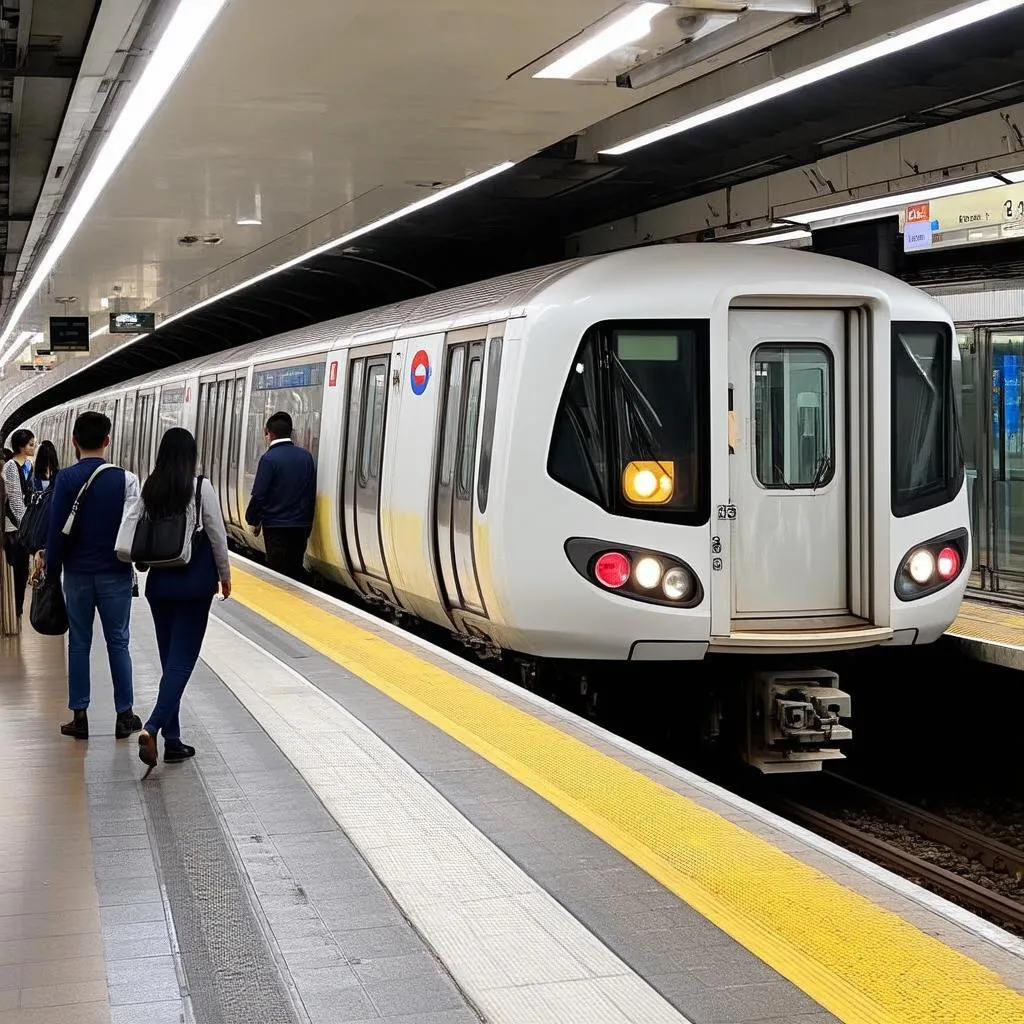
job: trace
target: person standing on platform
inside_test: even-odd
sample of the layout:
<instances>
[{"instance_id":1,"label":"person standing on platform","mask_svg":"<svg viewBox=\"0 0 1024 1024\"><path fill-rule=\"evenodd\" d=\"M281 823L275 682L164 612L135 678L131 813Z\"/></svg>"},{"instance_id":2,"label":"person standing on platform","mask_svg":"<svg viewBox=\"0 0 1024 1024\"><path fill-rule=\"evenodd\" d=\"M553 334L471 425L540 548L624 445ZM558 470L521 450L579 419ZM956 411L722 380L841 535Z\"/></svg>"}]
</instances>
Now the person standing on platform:
<instances>
[{"instance_id":1,"label":"person standing on platform","mask_svg":"<svg viewBox=\"0 0 1024 1024\"><path fill-rule=\"evenodd\" d=\"M35 437L29 429L19 429L12 434L11 443L13 455L4 465L3 474L6 496L3 508L4 534L4 550L8 564L13 572L16 617L22 619L29 570L30 552L21 545L18 536L18 528L25 513L26 505L31 493L32 458L35 453Z\"/></svg>"},{"instance_id":2,"label":"person standing on platform","mask_svg":"<svg viewBox=\"0 0 1024 1024\"><path fill-rule=\"evenodd\" d=\"M179 427L169 429L161 440L155 464L141 491L142 511L150 520L184 518L193 531L189 561L182 567L149 567L145 593L153 617L162 671L156 705L138 739L140 760L151 770L157 763L157 733L164 733L164 762L180 762L195 755L195 748L181 741L179 714L182 696L200 655L211 607L219 586L225 601L231 594L231 572L225 525L218 495L208 480L197 477L197 445L192 433ZM198 500L198 523L189 515Z\"/></svg>"},{"instance_id":3,"label":"person standing on platform","mask_svg":"<svg viewBox=\"0 0 1024 1024\"><path fill-rule=\"evenodd\" d=\"M49 577L62 573L69 628L68 653L69 706L74 718L60 727L63 735L86 740L90 734L87 713L91 695L90 655L95 617L98 611L106 643L113 684L116 714L115 735L120 740L142 729L141 719L134 713L132 663L128 647L133 583L132 566L117 559L115 546L125 506L139 498L139 480L134 474L109 464L105 457L110 442L111 420L103 414L87 410L78 416L73 427L73 443L79 461L58 473L53 486L44 565ZM81 491L89 484L76 513L68 536L63 532Z\"/></svg>"},{"instance_id":4,"label":"person standing on platform","mask_svg":"<svg viewBox=\"0 0 1024 1024\"><path fill-rule=\"evenodd\" d=\"M0 547L0 636L9 637L17 636L19 632L19 624L15 607L15 598L13 573L8 565L2 544ZM0 510L6 507L6 490L3 474L3 468L6 464L9 455L14 456L8 449L4 449L0 455Z\"/></svg>"},{"instance_id":5,"label":"person standing on platform","mask_svg":"<svg viewBox=\"0 0 1024 1024\"><path fill-rule=\"evenodd\" d=\"M38 446L32 468L32 489L38 492L47 490L52 484L60 468L58 455L52 441L44 440Z\"/></svg>"},{"instance_id":6,"label":"person standing on platform","mask_svg":"<svg viewBox=\"0 0 1024 1024\"><path fill-rule=\"evenodd\" d=\"M286 412L275 412L267 421L265 432L268 449L260 459L246 515L246 521L264 536L268 567L292 579L301 579L305 550L312 531L316 496L316 469L312 454L292 442L293 423Z\"/></svg>"}]
</instances>

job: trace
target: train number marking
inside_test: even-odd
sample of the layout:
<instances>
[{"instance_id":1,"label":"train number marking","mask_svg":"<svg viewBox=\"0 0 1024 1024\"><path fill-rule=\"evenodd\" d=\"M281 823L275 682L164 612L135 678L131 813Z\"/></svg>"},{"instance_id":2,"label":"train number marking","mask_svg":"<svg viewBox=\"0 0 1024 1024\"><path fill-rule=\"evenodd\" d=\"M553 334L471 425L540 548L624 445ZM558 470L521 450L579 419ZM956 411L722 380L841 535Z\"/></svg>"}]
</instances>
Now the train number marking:
<instances>
[{"instance_id":1,"label":"train number marking","mask_svg":"<svg viewBox=\"0 0 1024 1024\"><path fill-rule=\"evenodd\" d=\"M722 558L714 558L712 564L712 568L714 572L722 571L724 563Z\"/></svg>"},{"instance_id":2,"label":"train number marking","mask_svg":"<svg viewBox=\"0 0 1024 1024\"><path fill-rule=\"evenodd\" d=\"M735 520L737 516L736 505L728 504L730 505L719 505L717 508L717 518L720 520Z\"/></svg>"},{"instance_id":3,"label":"train number marking","mask_svg":"<svg viewBox=\"0 0 1024 1024\"><path fill-rule=\"evenodd\" d=\"M720 554L722 550L722 545L721 538L717 536L712 538L711 547L712 545L712 552L715 554Z\"/></svg>"}]
</instances>

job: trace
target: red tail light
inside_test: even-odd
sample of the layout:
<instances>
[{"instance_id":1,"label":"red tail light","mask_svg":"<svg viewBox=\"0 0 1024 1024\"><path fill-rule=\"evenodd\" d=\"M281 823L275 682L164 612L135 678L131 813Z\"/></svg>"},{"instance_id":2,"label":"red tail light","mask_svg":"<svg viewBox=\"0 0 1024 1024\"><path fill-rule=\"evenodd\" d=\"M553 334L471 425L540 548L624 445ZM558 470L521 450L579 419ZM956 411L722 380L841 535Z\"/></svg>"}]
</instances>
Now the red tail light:
<instances>
[{"instance_id":1,"label":"red tail light","mask_svg":"<svg viewBox=\"0 0 1024 1024\"><path fill-rule=\"evenodd\" d=\"M624 554L617 552L606 552L599 557L594 566L594 575L600 583L611 589L618 589L625 585L629 579L631 568L630 561Z\"/></svg>"},{"instance_id":2,"label":"red tail light","mask_svg":"<svg viewBox=\"0 0 1024 1024\"><path fill-rule=\"evenodd\" d=\"M936 560L936 566L938 574L942 579L947 581L955 578L959 573L961 566L960 556L957 550L951 546L947 546L940 551Z\"/></svg>"}]
</instances>

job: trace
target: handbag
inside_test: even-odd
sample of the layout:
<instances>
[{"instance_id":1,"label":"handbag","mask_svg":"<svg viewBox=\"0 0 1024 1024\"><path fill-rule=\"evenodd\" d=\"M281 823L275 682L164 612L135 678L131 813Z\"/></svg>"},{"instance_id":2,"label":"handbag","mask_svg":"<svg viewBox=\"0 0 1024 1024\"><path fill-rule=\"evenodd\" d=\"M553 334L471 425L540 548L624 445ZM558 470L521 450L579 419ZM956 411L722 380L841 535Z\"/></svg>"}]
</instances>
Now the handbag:
<instances>
[{"instance_id":1,"label":"handbag","mask_svg":"<svg viewBox=\"0 0 1024 1024\"><path fill-rule=\"evenodd\" d=\"M34 630L41 635L60 636L65 634L69 627L65 600L59 577L45 577L33 590L30 612L30 622Z\"/></svg>"},{"instance_id":2,"label":"handbag","mask_svg":"<svg viewBox=\"0 0 1024 1024\"><path fill-rule=\"evenodd\" d=\"M201 490L204 477L198 476L195 488L195 500L189 504L183 512L172 516L155 518L148 514L141 499L126 514L122 522L115 548L118 559L150 568L183 568L191 562L194 539L202 528L201 509Z\"/></svg>"}]
</instances>

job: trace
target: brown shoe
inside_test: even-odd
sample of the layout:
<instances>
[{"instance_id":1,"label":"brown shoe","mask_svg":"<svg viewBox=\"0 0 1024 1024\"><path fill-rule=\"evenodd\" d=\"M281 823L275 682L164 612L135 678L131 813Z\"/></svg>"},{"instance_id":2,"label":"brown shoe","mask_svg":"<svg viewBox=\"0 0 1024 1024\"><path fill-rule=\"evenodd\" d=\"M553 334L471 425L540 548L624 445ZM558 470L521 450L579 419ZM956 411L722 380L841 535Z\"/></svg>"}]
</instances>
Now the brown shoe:
<instances>
[{"instance_id":1,"label":"brown shoe","mask_svg":"<svg viewBox=\"0 0 1024 1024\"><path fill-rule=\"evenodd\" d=\"M60 730L63 735L72 737L78 739L88 739L89 735L89 729L87 711L83 709L73 711L73 719L69 722L65 723L60 726Z\"/></svg>"}]
</instances>

